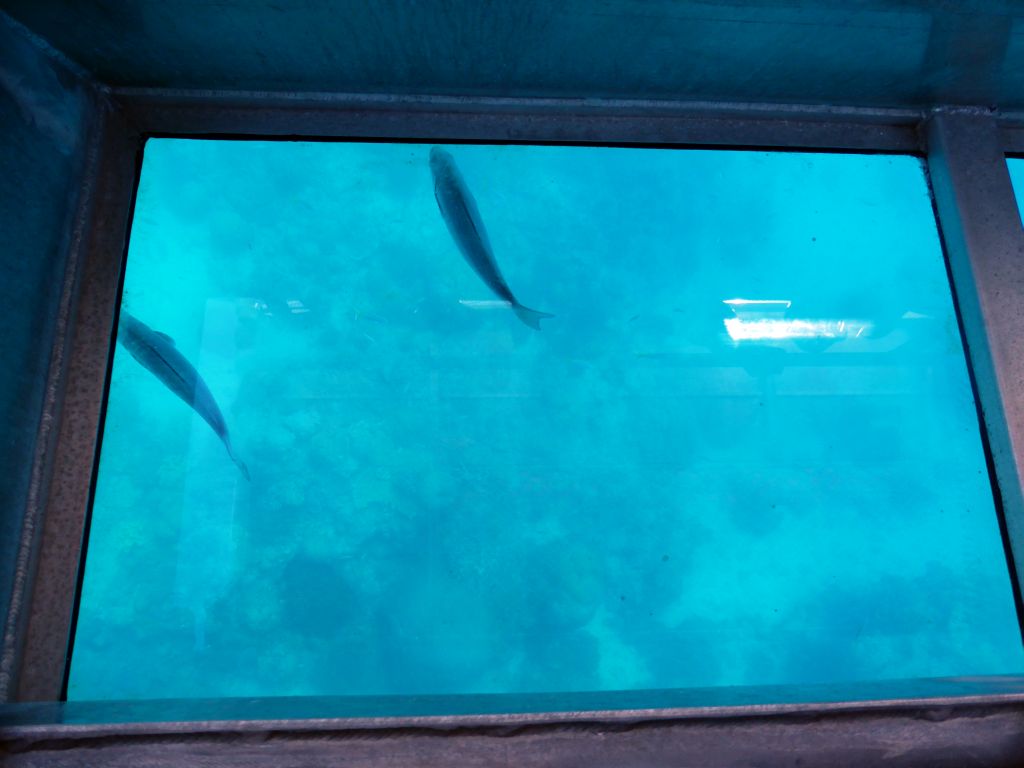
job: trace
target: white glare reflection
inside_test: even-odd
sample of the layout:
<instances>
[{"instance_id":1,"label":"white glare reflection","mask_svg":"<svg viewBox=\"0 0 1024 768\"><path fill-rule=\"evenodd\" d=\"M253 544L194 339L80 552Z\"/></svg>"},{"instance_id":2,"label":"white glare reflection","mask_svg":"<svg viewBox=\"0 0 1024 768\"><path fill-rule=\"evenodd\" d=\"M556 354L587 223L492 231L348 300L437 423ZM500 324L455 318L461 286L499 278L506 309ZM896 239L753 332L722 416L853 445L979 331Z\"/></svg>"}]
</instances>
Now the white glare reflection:
<instances>
[{"instance_id":1,"label":"white glare reflection","mask_svg":"<svg viewBox=\"0 0 1024 768\"><path fill-rule=\"evenodd\" d=\"M493 309L504 309L512 306L511 302L504 300L479 300L459 299L459 303L467 307L480 310Z\"/></svg>"},{"instance_id":2,"label":"white glare reflection","mask_svg":"<svg viewBox=\"0 0 1024 768\"><path fill-rule=\"evenodd\" d=\"M790 308L793 303L789 300L748 299L736 298L723 301L735 310L749 307L753 309L768 310L777 309L782 310Z\"/></svg>"},{"instance_id":3,"label":"white glare reflection","mask_svg":"<svg viewBox=\"0 0 1024 768\"><path fill-rule=\"evenodd\" d=\"M723 320L729 336L735 341L748 340L818 338L840 339L860 337L865 331L870 331L871 323L854 320L822 320L790 319L786 320L770 319L746 320L737 317Z\"/></svg>"},{"instance_id":4,"label":"white glare reflection","mask_svg":"<svg viewBox=\"0 0 1024 768\"><path fill-rule=\"evenodd\" d=\"M871 330L871 324L861 320L837 319L815 319L785 318L786 313L792 306L792 300L776 299L751 299L735 298L722 301L731 308L735 316L722 320L730 337L733 341L801 339L820 338L830 339L859 338L866 330Z\"/></svg>"}]
</instances>

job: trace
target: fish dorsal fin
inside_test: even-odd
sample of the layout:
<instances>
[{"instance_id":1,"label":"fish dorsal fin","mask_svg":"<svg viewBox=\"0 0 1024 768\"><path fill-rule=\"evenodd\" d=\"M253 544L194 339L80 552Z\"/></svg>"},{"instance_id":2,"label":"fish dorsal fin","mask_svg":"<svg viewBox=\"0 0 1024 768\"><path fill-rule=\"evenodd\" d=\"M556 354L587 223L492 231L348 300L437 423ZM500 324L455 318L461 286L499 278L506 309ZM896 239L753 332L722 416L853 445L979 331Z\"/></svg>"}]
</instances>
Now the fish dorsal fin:
<instances>
[{"instance_id":1,"label":"fish dorsal fin","mask_svg":"<svg viewBox=\"0 0 1024 768\"><path fill-rule=\"evenodd\" d=\"M166 341L172 345L176 345L174 339L164 333L157 331L153 331L155 335L161 338Z\"/></svg>"}]
</instances>

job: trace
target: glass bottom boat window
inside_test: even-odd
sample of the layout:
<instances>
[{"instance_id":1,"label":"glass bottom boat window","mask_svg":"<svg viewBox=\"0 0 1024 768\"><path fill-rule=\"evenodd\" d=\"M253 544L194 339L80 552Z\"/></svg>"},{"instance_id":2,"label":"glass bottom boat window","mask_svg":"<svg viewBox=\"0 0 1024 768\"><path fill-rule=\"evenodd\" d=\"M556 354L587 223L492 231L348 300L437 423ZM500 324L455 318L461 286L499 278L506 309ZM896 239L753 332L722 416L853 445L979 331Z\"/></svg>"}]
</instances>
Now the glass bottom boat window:
<instances>
[{"instance_id":1,"label":"glass bottom boat window","mask_svg":"<svg viewBox=\"0 0 1024 768\"><path fill-rule=\"evenodd\" d=\"M918 158L881 155L559 146L446 145L153 139L146 146L129 250L68 691L72 700L295 695L389 695L627 690L859 681L1019 672L1024 658L971 386L924 172Z\"/></svg>"},{"instance_id":2,"label":"glass bottom boat window","mask_svg":"<svg viewBox=\"0 0 1024 768\"><path fill-rule=\"evenodd\" d=\"M1012 184L1022 218L1024 218L1024 158L1007 158L1007 164L1010 174Z\"/></svg>"}]
</instances>

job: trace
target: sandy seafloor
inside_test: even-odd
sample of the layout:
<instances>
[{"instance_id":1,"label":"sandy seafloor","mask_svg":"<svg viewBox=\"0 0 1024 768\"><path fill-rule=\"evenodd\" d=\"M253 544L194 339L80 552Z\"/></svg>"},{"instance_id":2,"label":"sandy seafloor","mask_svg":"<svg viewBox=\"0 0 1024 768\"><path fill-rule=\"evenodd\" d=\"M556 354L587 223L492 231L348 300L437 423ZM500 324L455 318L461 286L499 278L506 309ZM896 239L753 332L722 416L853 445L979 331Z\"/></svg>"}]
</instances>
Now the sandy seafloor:
<instances>
[{"instance_id":1,"label":"sandy seafloor","mask_svg":"<svg viewBox=\"0 0 1024 768\"><path fill-rule=\"evenodd\" d=\"M213 390L253 479L246 483L209 427L118 346L115 359L69 690L70 699L283 695L567 691L829 682L1021 672L1024 659L965 365L923 170L910 157L569 147L457 146L449 148L476 199L498 262L522 303L556 315L531 331L507 309L472 305L495 298L459 254L434 201L427 145L153 140L147 144L128 260L123 306L174 340ZM735 317L748 327L764 318L825 320L836 337L733 342L722 321ZM789 300L783 313L737 316L724 299Z\"/></svg>"}]
</instances>

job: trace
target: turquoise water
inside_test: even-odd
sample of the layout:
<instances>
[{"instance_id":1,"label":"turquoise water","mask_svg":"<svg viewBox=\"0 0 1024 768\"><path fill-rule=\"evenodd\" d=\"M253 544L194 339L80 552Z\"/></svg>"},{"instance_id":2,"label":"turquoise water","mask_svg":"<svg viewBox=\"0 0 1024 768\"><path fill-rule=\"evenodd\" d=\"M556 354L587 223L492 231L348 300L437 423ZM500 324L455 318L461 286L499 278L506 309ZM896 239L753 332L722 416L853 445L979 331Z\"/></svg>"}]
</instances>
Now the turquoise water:
<instances>
[{"instance_id":1,"label":"turquoise water","mask_svg":"<svg viewBox=\"0 0 1024 768\"><path fill-rule=\"evenodd\" d=\"M342 694L571 691L830 682L1021 672L1024 659L965 364L924 174L917 158L889 156L529 146L448 146L477 207L498 264L517 300L552 316L536 331L520 321L464 259L435 201L428 145L150 140L147 145L128 258L123 306L194 365L219 405L248 482L212 428L119 345L115 357L69 690L70 699Z\"/></svg>"},{"instance_id":2,"label":"turquoise water","mask_svg":"<svg viewBox=\"0 0 1024 768\"><path fill-rule=\"evenodd\" d=\"M1018 205L1022 218L1024 218L1024 158L1007 158L1007 163L1009 170L1014 191L1017 198Z\"/></svg>"}]
</instances>

